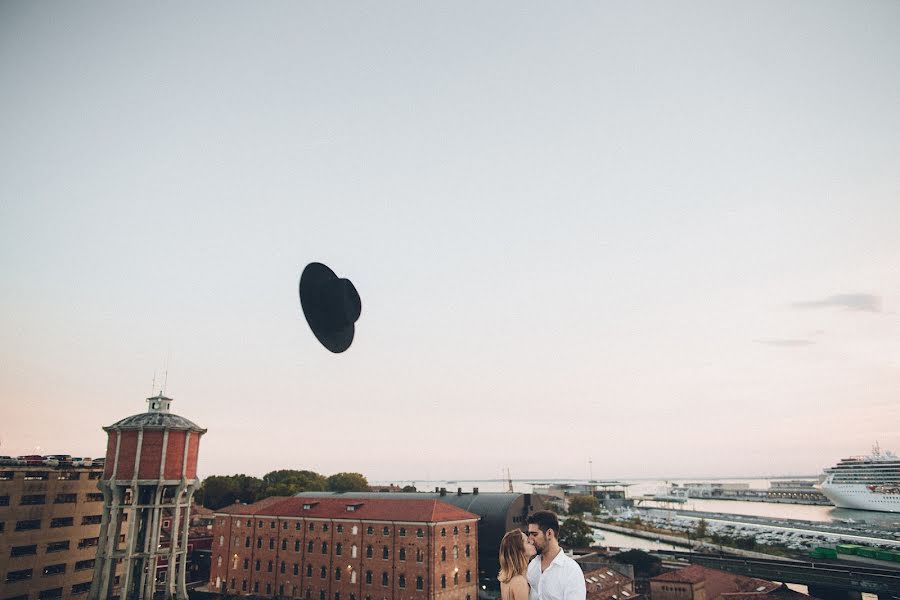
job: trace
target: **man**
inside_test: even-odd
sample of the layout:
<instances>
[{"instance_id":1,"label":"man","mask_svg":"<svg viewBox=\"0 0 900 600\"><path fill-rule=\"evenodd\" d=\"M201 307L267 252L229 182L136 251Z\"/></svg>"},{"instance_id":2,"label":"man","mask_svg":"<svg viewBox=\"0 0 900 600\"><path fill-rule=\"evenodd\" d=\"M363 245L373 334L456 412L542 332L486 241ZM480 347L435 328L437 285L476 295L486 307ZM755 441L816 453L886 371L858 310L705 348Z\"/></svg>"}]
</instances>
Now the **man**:
<instances>
[{"instance_id":1,"label":"man","mask_svg":"<svg viewBox=\"0 0 900 600\"><path fill-rule=\"evenodd\" d=\"M557 516L551 511L537 511L526 518L528 529L527 533L529 541L535 548L537 555L528 566L527 577L530 587L529 600L586 600L586 585L582 570L578 564L564 553L558 543L560 527Z\"/></svg>"}]
</instances>

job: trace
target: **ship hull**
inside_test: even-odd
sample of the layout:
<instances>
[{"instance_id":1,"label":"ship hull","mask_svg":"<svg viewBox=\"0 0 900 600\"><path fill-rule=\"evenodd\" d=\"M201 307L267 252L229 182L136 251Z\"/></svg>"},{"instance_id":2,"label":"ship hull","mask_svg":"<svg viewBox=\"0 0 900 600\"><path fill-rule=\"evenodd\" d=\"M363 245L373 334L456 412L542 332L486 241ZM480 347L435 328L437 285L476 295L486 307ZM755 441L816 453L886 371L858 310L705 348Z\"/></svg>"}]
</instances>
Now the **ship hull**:
<instances>
[{"instance_id":1,"label":"ship hull","mask_svg":"<svg viewBox=\"0 0 900 600\"><path fill-rule=\"evenodd\" d=\"M870 490L868 486L860 484L844 484L826 483L821 486L821 491L836 507L841 508L900 513L900 494L894 493L881 493Z\"/></svg>"}]
</instances>

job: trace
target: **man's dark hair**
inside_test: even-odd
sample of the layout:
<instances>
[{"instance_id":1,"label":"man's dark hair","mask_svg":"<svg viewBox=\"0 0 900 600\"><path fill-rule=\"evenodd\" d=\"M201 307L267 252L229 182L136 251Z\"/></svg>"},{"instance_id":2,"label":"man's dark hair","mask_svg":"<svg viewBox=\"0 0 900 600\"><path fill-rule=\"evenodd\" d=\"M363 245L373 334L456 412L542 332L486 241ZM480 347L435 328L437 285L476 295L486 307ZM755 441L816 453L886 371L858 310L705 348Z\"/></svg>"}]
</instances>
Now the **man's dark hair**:
<instances>
[{"instance_id":1,"label":"man's dark hair","mask_svg":"<svg viewBox=\"0 0 900 600\"><path fill-rule=\"evenodd\" d=\"M550 511L544 510L537 511L529 515L526 520L526 524L536 524L542 533L546 534L548 529L552 529L557 537L559 536L560 530L559 520L556 514Z\"/></svg>"}]
</instances>

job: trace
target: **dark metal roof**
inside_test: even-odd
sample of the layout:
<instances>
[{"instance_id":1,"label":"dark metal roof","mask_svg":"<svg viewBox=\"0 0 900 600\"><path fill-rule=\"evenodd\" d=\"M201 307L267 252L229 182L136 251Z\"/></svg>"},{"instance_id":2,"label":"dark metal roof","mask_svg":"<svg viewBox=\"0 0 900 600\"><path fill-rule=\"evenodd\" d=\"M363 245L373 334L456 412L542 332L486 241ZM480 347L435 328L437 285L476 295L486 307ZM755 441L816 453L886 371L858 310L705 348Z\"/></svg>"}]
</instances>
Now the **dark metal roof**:
<instances>
[{"instance_id":1,"label":"dark metal roof","mask_svg":"<svg viewBox=\"0 0 900 600\"><path fill-rule=\"evenodd\" d=\"M127 417L109 426L102 428L106 431L126 429L158 429L189 430L203 433L207 430L200 427L191 421L183 417L167 412L145 412Z\"/></svg>"}]
</instances>

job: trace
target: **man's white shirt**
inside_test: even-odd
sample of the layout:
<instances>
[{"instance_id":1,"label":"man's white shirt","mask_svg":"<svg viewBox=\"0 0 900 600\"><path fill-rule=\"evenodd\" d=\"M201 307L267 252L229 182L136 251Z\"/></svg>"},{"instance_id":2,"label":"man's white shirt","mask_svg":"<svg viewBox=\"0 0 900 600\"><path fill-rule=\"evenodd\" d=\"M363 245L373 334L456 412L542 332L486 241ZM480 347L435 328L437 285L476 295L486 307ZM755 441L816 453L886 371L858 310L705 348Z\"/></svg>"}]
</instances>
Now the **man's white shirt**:
<instances>
[{"instance_id":1,"label":"man's white shirt","mask_svg":"<svg viewBox=\"0 0 900 600\"><path fill-rule=\"evenodd\" d=\"M527 577L530 587L529 600L586 600L586 586L582 568L561 549L546 570L541 571L541 558L539 554L528 564Z\"/></svg>"}]
</instances>

